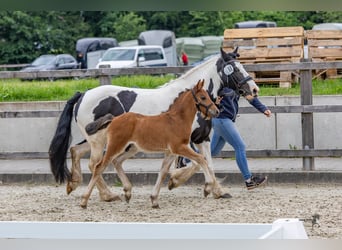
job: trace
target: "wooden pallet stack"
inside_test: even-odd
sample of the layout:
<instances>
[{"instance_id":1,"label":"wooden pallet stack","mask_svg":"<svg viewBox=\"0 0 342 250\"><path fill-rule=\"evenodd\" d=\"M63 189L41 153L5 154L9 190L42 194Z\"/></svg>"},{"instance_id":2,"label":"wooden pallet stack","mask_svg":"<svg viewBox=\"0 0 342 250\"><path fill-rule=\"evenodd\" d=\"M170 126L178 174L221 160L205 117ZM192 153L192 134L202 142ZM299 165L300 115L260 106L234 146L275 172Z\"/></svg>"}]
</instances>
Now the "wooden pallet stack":
<instances>
[{"instance_id":1,"label":"wooden pallet stack","mask_svg":"<svg viewBox=\"0 0 342 250\"><path fill-rule=\"evenodd\" d=\"M277 27L273 28L225 29L224 36L223 47L225 51L230 51L238 46L240 55L239 60L242 63L254 64L263 63L281 63L298 62L303 58L304 32L303 27ZM270 72L249 72L258 84L264 83L279 84L279 87L290 87L293 82L298 81L298 72L278 71L272 71Z\"/></svg>"},{"instance_id":2,"label":"wooden pallet stack","mask_svg":"<svg viewBox=\"0 0 342 250\"><path fill-rule=\"evenodd\" d=\"M342 30L309 30L305 33L307 41L308 49L308 56L313 62L342 61ZM315 78L342 78L342 69L325 69L327 70L314 71Z\"/></svg>"}]
</instances>

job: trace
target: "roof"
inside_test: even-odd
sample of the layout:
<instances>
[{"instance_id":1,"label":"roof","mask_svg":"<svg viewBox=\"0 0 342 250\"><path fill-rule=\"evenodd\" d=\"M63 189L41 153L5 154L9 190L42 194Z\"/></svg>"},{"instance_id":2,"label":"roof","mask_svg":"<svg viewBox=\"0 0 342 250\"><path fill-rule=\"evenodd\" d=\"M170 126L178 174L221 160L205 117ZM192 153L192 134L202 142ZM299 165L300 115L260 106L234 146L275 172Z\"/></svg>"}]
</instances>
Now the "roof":
<instances>
[{"instance_id":1,"label":"roof","mask_svg":"<svg viewBox=\"0 0 342 250\"><path fill-rule=\"evenodd\" d=\"M313 26L312 30L342 30L342 23L320 23L322 24L317 24Z\"/></svg>"},{"instance_id":2,"label":"roof","mask_svg":"<svg viewBox=\"0 0 342 250\"><path fill-rule=\"evenodd\" d=\"M255 28L272 27L277 27L277 26L276 22L269 21L265 21L257 20L255 21L247 21L235 23L234 28Z\"/></svg>"}]
</instances>

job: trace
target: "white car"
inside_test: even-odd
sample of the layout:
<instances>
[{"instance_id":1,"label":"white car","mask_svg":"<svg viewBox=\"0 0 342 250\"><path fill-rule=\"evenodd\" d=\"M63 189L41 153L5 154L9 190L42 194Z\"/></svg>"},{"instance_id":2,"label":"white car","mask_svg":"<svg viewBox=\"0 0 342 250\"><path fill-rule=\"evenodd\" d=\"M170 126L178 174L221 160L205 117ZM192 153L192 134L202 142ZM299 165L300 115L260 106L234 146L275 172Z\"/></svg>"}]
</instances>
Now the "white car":
<instances>
[{"instance_id":1,"label":"white car","mask_svg":"<svg viewBox=\"0 0 342 250\"><path fill-rule=\"evenodd\" d=\"M161 46L153 45L142 45L144 46L139 46L119 47L109 48L103 55L99 62L96 66L96 68L118 68L141 67L166 66L168 66L167 61L164 50Z\"/></svg>"}]
</instances>

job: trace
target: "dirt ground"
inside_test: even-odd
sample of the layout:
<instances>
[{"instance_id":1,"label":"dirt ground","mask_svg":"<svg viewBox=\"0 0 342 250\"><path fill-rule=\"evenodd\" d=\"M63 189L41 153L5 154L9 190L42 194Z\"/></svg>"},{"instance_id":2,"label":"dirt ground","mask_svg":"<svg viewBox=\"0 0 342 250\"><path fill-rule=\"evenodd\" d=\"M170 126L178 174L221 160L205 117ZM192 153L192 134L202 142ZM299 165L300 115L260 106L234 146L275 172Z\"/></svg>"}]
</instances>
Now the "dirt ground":
<instances>
[{"instance_id":1,"label":"dirt ground","mask_svg":"<svg viewBox=\"0 0 342 250\"><path fill-rule=\"evenodd\" d=\"M294 218L307 219L304 223L309 239L342 239L342 185L330 184L317 184L307 185L285 184L273 185L269 184L265 187L249 191L243 186L223 186L228 191L234 196L230 199L215 199L211 196L203 198L203 186L184 185L169 192L166 187L162 187L159 204L161 209L152 209L149 196L153 186L134 186L132 198L130 203L117 201L110 203L100 201L97 190L94 191L89 201L87 209L82 209L79 205L82 194L86 187L82 186L68 196L65 191L65 186L44 185L2 184L0 188L0 221L89 221L96 222L100 221L127 222L177 222L182 223L186 222L207 223L270 223L279 218ZM312 228L312 217L315 213L320 215L319 225L315 224ZM112 190L118 193L122 193L122 188L112 186Z\"/></svg>"}]
</instances>

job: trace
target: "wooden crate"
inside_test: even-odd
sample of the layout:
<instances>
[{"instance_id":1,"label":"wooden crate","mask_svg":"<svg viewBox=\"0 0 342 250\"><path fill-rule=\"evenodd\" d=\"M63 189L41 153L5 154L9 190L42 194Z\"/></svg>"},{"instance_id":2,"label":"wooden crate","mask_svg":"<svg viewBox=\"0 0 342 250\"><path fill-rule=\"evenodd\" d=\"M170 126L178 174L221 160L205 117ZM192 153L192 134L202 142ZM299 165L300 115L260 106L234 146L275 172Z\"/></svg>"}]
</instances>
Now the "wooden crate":
<instances>
[{"instance_id":1,"label":"wooden crate","mask_svg":"<svg viewBox=\"0 0 342 250\"><path fill-rule=\"evenodd\" d=\"M308 57L314 62L337 61L342 61L342 30L308 30L305 35L307 40L308 48ZM342 78L342 69L327 69L322 71L314 70L315 78Z\"/></svg>"},{"instance_id":2,"label":"wooden crate","mask_svg":"<svg viewBox=\"0 0 342 250\"><path fill-rule=\"evenodd\" d=\"M276 27L274 28L260 28L238 29L225 29L224 34L223 47L225 51L230 51L238 46L240 55L239 60L243 63L248 63L252 64L257 63L280 63L299 62L303 57L304 52L303 48L304 42L304 31L303 27ZM270 72L249 72L257 83L278 83L280 87L290 87L293 82L298 80L298 72L288 72L272 71Z\"/></svg>"}]
</instances>

